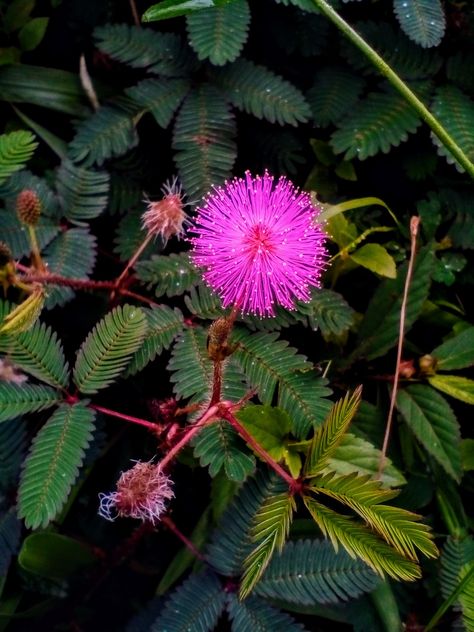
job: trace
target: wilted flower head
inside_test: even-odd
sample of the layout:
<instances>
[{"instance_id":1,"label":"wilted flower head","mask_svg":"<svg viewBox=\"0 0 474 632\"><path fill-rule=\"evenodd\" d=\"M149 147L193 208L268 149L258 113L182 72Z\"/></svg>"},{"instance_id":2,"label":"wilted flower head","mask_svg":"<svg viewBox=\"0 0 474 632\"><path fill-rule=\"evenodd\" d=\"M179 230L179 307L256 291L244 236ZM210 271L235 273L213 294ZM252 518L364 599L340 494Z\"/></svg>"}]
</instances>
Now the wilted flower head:
<instances>
[{"instance_id":1,"label":"wilted flower head","mask_svg":"<svg viewBox=\"0 0 474 632\"><path fill-rule=\"evenodd\" d=\"M204 268L203 278L211 288L220 295L224 307L235 305L244 312L254 313L260 316L273 316L275 303L289 309L293 309L295 300L309 301L310 297L310 286L319 286L319 280L326 258L324 246L325 234L314 220L320 211L313 206L309 194L298 191L284 176L275 183L273 177L267 173L262 176L253 177L247 171L245 178L235 179L224 186L216 188L206 199L204 204L198 211L191 258L196 265Z\"/></svg>"},{"instance_id":2,"label":"wilted flower head","mask_svg":"<svg viewBox=\"0 0 474 632\"><path fill-rule=\"evenodd\" d=\"M122 473L117 483L117 490L108 494L99 494L100 503L99 515L108 520L113 521L117 517L130 517L148 521L154 524L159 521L166 508L166 501L174 497L171 479L162 472L159 464L137 462L133 468Z\"/></svg>"},{"instance_id":3,"label":"wilted flower head","mask_svg":"<svg viewBox=\"0 0 474 632\"><path fill-rule=\"evenodd\" d=\"M173 181L165 183L162 189L163 197L161 200L155 202L147 200L147 209L142 216L142 228L155 237L160 235L165 243L170 237L175 236L179 237L183 234L185 224L189 222L186 214L184 210L185 205L183 193L175 177Z\"/></svg>"}]
</instances>

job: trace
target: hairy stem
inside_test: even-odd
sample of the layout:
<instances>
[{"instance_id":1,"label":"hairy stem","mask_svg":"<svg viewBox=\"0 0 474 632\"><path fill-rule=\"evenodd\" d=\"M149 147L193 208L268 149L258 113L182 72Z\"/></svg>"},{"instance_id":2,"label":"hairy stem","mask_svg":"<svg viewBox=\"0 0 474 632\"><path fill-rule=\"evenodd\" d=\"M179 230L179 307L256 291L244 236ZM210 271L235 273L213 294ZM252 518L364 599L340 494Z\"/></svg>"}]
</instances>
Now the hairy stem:
<instances>
[{"instance_id":1,"label":"hairy stem","mask_svg":"<svg viewBox=\"0 0 474 632\"><path fill-rule=\"evenodd\" d=\"M89 407L97 411L110 416L122 419L129 422L146 427L156 432L158 428L158 425L143 419L121 413L98 405L90 404Z\"/></svg>"},{"instance_id":2,"label":"hairy stem","mask_svg":"<svg viewBox=\"0 0 474 632\"><path fill-rule=\"evenodd\" d=\"M292 493L299 492L301 489L301 482L295 479L285 470L266 452L249 432L240 423L228 408L224 409L221 406L220 416L229 422L239 434L260 457L288 484Z\"/></svg>"},{"instance_id":3,"label":"hairy stem","mask_svg":"<svg viewBox=\"0 0 474 632\"><path fill-rule=\"evenodd\" d=\"M212 406L216 404L220 401L221 397L222 381L222 361L216 360L214 361L213 376L213 383L211 399L210 404Z\"/></svg>"},{"instance_id":4,"label":"hairy stem","mask_svg":"<svg viewBox=\"0 0 474 632\"><path fill-rule=\"evenodd\" d=\"M387 422L378 470L378 477L381 477L385 464L395 405L398 389L405 328L406 314L408 299L408 295L411 282L416 254L416 246L418 230L420 221L418 217L413 216L410 221L411 246L410 257L405 282L400 314L399 334L398 341L396 364Z\"/></svg>"},{"instance_id":5,"label":"hairy stem","mask_svg":"<svg viewBox=\"0 0 474 632\"><path fill-rule=\"evenodd\" d=\"M448 132L408 86L392 69L383 59L325 0L312 0L318 8L355 46L361 50L377 69L413 107L424 121L429 125L433 132L441 142L451 153L463 168L474 178L474 165Z\"/></svg>"},{"instance_id":6,"label":"hairy stem","mask_svg":"<svg viewBox=\"0 0 474 632\"><path fill-rule=\"evenodd\" d=\"M143 253L146 248L154 236L152 233L149 233L143 241L129 260L124 269L114 283L114 288L116 289L120 288L121 284L128 274L130 269L134 266L136 262Z\"/></svg>"}]
</instances>

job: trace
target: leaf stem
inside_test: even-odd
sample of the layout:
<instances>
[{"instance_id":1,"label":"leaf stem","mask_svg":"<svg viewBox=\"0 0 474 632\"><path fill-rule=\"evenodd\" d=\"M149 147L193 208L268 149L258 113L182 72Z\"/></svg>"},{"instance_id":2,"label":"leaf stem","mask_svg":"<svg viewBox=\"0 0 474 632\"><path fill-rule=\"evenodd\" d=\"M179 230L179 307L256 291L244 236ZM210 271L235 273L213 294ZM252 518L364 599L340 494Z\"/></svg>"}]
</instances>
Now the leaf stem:
<instances>
[{"instance_id":1,"label":"leaf stem","mask_svg":"<svg viewBox=\"0 0 474 632\"><path fill-rule=\"evenodd\" d=\"M140 418L128 415L100 406L93 404L89 404L89 407L97 411L110 416L122 419L141 426L146 427L155 432L156 432L160 429L159 425Z\"/></svg>"},{"instance_id":2,"label":"leaf stem","mask_svg":"<svg viewBox=\"0 0 474 632\"><path fill-rule=\"evenodd\" d=\"M117 290L120 288L129 271L134 265L154 237L154 233L148 233L143 241L132 256L128 261L124 269L117 279L114 282L114 289Z\"/></svg>"},{"instance_id":3,"label":"leaf stem","mask_svg":"<svg viewBox=\"0 0 474 632\"><path fill-rule=\"evenodd\" d=\"M416 247L417 237L420 220L417 216L412 216L410 222L411 248L409 262L404 287L403 297L400 312L400 318L398 342L396 364L387 422L382 449L379 462L378 473L378 478L381 478L386 460L386 456L393 417L398 389L405 329L405 324L409 290L413 273L413 269L416 255Z\"/></svg>"},{"instance_id":4,"label":"leaf stem","mask_svg":"<svg viewBox=\"0 0 474 632\"><path fill-rule=\"evenodd\" d=\"M361 50L377 69L411 105L421 117L429 126L440 141L451 153L462 167L474 178L474 165L448 132L408 86L392 69L384 60L325 0L312 0L318 8L355 46Z\"/></svg>"},{"instance_id":5,"label":"leaf stem","mask_svg":"<svg viewBox=\"0 0 474 632\"><path fill-rule=\"evenodd\" d=\"M294 478L285 470L266 452L249 432L240 423L228 407L224 408L221 404L219 416L223 418L230 423L239 434L260 457L287 483L292 493L296 493L301 491L302 485L300 481Z\"/></svg>"}]
</instances>

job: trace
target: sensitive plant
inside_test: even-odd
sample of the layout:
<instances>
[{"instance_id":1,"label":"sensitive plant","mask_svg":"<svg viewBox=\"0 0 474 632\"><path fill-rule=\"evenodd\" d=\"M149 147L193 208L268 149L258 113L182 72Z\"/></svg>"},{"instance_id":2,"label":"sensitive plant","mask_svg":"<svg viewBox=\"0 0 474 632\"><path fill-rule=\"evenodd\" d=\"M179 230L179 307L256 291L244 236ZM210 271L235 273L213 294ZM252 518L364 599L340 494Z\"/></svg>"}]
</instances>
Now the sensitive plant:
<instances>
[{"instance_id":1,"label":"sensitive plant","mask_svg":"<svg viewBox=\"0 0 474 632\"><path fill-rule=\"evenodd\" d=\"M466 370L472 365L473 329L455 295L470 283L466 264L472 242L469 179L441 162L451 149L441 142L438 159L410 104L378 81L365 60L337 38L310 2L298 2L298 8L266 6L265 27L288 34L275 40L277 56L297 55L298 63L278 66L251 47L253 29L262 24L258 6L238 1L187 14L174 32L116 24L97 28L98 63L83 64L82 87L65 71L50 72L41 94L50 94L49 105L78 119L76 138L66 144L63 130L46 130L18 100L34 104L42 79L41 67L7 67L0 71L3 98L16 102L16 114L37 133L13 132L0 137L2 189L2 286L7 294L1 304L2 402L3 487L2 544L10 571L5 591L51 595L54 603L71 604L86 583L88 603L106 595L104 576L129 558L140 568L140 546L167 553L154 539L155 528L185 544L150 583L161 596L176 584L172 596L155 601L131 624L146 629L210 629L227 619L233 630L312 627L301 611L364 629L378 629L455 616L471 629L471 533L460 496L469 493L470 439L460 439L463 404L472 402L472 383ZM443 60L436 49L446 28L441 3L419 3L410 16L394 1L395 23L378 7L349 6L348 17L378 20L357 27L433 110L458 144L469 154L471 89L461 78L469 59L464 50ZM262 232L251 233L249 252L265 263L256 267L248 257L232 270L222 233L213 233L205 207L219 211L219 195L232 204L239 190L249 206L251 176L224 185L235 163L239 129L239 163L259 174L289 172L319 197L297 192L283 179L280 190L295 196L308 232L301 251L311 265L296 268L301 284L290 276L260 276L276 251ZM415 195L422 228L415 247L411 284L406 288L410 248L406 230L414 199L407 206L365 174L362 161L374 155L401 189L421 180L424 193ZM180 189L158 193L156 146L166 147L170 139L159 130L172 125L174 160L190 204L185 213ZM397 415L386 461L380 451L393 378L401 317L407 332L395 400ZM101 63L129 65L129 83L117 96L93 77ZM23 169L27 160L43 151L46 142L60 161L43 178ZM262 280L256 299L239 286L233 272ZM428 584L412 583L404 593L385 578L411 580L420 576L420 565ZM188 216L196 218L190 244L176 241ZM117 225L115 253L121 260L110 275L110 227ZM223 226L225 239L242 240L241 223ZM22 94L18 78L29 73L34 90ZM442 554L435 562L436 551L427 522L433 525ZM97 516L100 493L103 512L116 519L112 525ZM263 175L259 181L273 191L279 180ZM187 513L199 497L191 532ZM453 24L454 4L448 3L448 24ZM208 260L198 244L209 240ZM33 532L21 531L18 513ZM147 517L142 526L124 517ZM17 510L13 508L21 462ZM434 607L434 580L441 582ZM281 274L281 256L271 266ZM318 129L303 125L311 116ZM323 232L330 255L322 252ZM145 194L155 201L144 209ZM402 163L406 177L392 167ZM87 101L101 105L92 113ZM30 163L43 176L41 163Z\"/></svg>"}]
</instances>

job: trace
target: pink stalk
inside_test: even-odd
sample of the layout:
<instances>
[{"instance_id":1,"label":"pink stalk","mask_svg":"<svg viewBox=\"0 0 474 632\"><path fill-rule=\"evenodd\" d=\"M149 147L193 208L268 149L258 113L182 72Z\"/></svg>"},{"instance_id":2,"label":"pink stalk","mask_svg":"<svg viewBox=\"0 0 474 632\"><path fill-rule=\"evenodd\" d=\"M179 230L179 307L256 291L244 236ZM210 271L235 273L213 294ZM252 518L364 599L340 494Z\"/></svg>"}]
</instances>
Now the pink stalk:
<instances>
[{"instance_id":1,"label":"pink stalk","mask_svg":"<svg viewBox=\"0 0 474 632\"><path fill-rule=\"evenodd\" d=\"M176 525L168 516L164 516L160 521L175 535L183 542L186 547L194 556L202 561L205 561L205 557L197 548L192 541L188 538L180 531Z\"/></svg>"},{"instance_id":2,"label":"pink stalk","mask_svg":"<svg viewBox=\"0 0 474 632\"><path fill-rule=\"evenodd\" d=\"M106 408L98 405L90 404L89 407L102 413L110 416L122 419L141 426L146 427L155 432L159 429L159 426L156 424L143 419L128 415L112 410Z\"/></svg>"}]
</instances>

